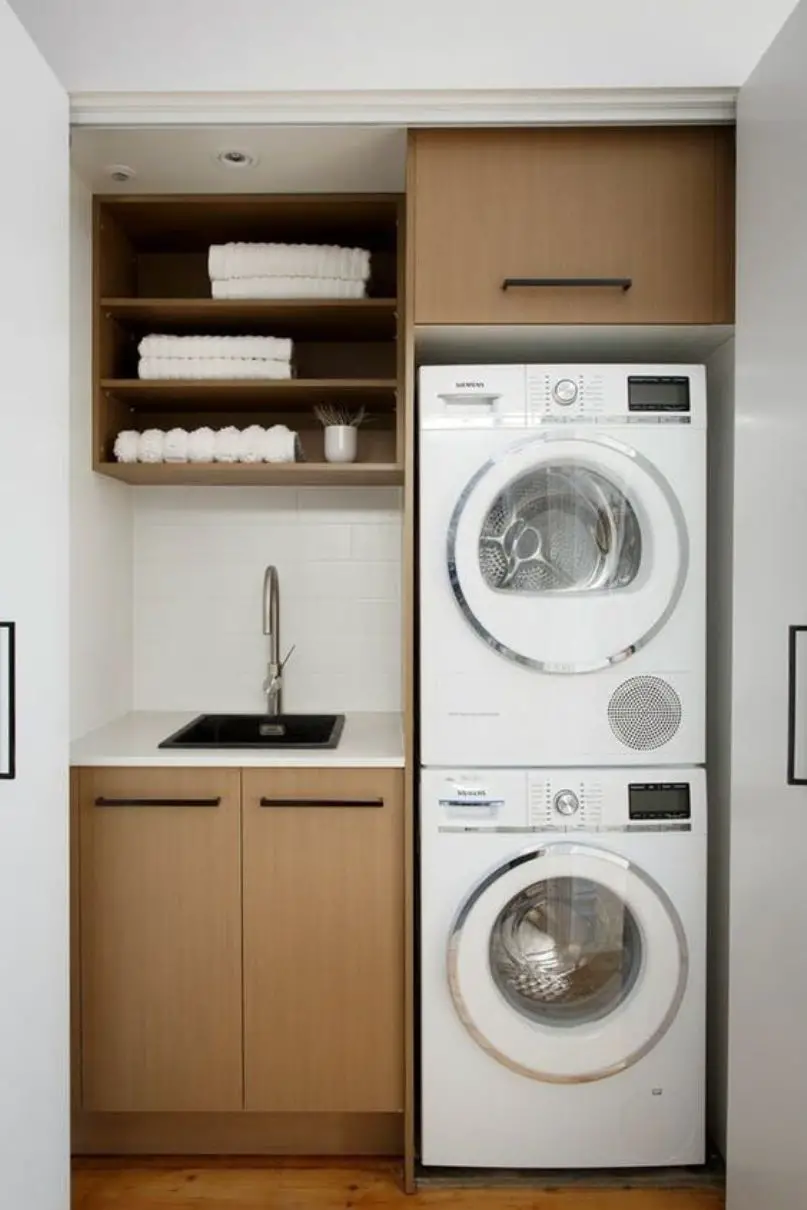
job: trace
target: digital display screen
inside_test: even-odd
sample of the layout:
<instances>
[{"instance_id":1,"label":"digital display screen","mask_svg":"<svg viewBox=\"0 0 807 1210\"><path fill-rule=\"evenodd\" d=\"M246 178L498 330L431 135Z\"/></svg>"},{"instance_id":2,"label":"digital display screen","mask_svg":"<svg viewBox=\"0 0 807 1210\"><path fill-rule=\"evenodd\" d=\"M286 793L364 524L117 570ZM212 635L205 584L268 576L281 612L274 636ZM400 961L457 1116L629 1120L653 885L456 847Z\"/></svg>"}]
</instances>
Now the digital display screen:
<instances>
[{"instance_id":1,"label":"digital display screen","mask_svg":"<svg viewBox=\"0 0 807 1210\"><path fill-rule=\"evenodd\" d=\"M690 409L690 386L688 377L684 376L656 377L632 376L628 378L628 394L629 412L644 412L651 411L688 413Z\"/></svg>"},{"instance_id":2,"label":"digital display screen","mask_svg":"<svg viewBox=\"0 0 807 1210\"><path fill-rule=\"evenodd\" d=\"M643 783L629 785L629 817L632 821L655 820L688 820L691 816L689 783Z\"/></svg>"}]
</instances>

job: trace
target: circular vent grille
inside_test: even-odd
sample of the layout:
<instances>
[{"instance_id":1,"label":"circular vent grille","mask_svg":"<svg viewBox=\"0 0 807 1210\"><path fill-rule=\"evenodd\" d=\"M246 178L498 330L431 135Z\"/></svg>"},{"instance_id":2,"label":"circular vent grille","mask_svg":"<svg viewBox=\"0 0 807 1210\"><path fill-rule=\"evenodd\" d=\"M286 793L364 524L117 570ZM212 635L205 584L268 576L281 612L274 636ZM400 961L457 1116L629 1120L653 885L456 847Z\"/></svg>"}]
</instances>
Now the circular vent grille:
<instances>
[{"instance_id":1,"label":"circular vent grille","mask_svg":"<svg viewBox=\"0 0 807 1210\"><path fill-rule=\"evenodd\" d=\"M624 681L614 692L608 705L608 718L614 735L625 745L638 750L654 749L662 746L671 740L680 726L682 712L680 699L674 688L667 682L657 677L641 676Z\"/></svg>"}]
</instances>

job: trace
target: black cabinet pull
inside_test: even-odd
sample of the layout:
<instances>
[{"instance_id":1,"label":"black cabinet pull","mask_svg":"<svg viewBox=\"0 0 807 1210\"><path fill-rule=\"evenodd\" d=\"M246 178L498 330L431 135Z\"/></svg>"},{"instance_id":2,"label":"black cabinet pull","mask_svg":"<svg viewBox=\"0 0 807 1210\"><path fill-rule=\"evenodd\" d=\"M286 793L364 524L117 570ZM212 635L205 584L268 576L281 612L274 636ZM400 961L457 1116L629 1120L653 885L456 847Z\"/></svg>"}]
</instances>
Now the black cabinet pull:
<instances>
[{"instance_id":1,"label":"black cabinet pull","mask_svg":"<svg viewBox=\"0 0 807 1210\"><path fill-rule=\"evenodd\" d=\"M218 807L221 802L221 797L205 798L117 798L97 797L94 804L99 807L204 807L211 808Z\"/></svg>"},{"instance_id":2,"label":"black cabinet pull","mask_svg":"<svg viewBox=\"0 0 807 1210\"><path fill-rule=\"evenodd\" d=\"M501 287L503 291L514 288L548 288L559 287L582 288L618 288L626 292L632 285L632 279L627 277L605 278L536 278L505 278Z\"/></svg>"},{"instance_id":3,"label":"black cabinet pull","mask_svg":"<svg viewBox=\"0 0 807 1210\"><path fill-rule=\"evenodd\" d=\"M274 798L262 797L259 801L259 805L266 808L279 807L320 807L333 808L346 807L379 808L384 806L384 798L354 798L334 799L312 798Z\"/></svg>"}]
</instances>

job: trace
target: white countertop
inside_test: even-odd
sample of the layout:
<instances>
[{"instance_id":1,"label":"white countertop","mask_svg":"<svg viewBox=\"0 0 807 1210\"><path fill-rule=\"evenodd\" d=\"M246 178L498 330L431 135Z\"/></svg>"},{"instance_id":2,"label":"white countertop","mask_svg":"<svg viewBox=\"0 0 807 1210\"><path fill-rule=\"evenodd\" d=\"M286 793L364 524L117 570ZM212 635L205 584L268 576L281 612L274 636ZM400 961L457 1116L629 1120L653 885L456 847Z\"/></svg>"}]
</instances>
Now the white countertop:
<instances>
[{"instance_id":1,"label":"white countertop","mask_svg":"<svg viewBox=\"0 0 807 1210\"><path fill-rule=\"evenodd\" d=\"M252 749L212 749L195 751L186 749L159 749L159 743L196 717L199 712L131 712L77 739L71 744L70 759L72 766L237 767L404 767L402 720L399 713L347 713L341 738L336 749L280 749L263 751Z\"/></svg>"}]
</instances>

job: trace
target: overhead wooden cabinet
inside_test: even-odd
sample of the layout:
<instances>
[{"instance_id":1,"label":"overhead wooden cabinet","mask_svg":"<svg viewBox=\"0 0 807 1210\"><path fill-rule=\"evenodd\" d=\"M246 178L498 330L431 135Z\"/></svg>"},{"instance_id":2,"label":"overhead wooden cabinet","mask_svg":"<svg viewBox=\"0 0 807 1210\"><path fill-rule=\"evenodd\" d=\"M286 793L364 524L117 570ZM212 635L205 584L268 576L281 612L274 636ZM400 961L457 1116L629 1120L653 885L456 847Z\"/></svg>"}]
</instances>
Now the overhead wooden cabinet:
<instances>
[{"instance_id":1,"label":"overhead wooden cabinet","mask_svg":"<svg viewBox=\"0 0 807 1210\"><path fill-rule=\"evenodd\" d=\"M734 172L732 128L691 126L679 128L577 128L417 131L410 136L410 255L414 255L414 316L416 324L709 324L733 322Z\"/></svg>"},{"instance_id":2,"label":"overhead wooden cabinet","mask_svg":"<svg viewBox=\"0 0 807 1210\"><path fill-rule=\"evenodd\" d=\"M403 1111L403 921L402 773L393 769L320 769L244 770L244 934L245 1106L247 1110L322 1113L395 1113Z\"/></svg>"},{"instance_id":3,"label":"overhead wooden cabinet","mask_svg":"<svg viewBox=\"0 0 807 1210\"><path fill-rule=\"evenodd\" d=\"M80 895L81 1029L83 1108L88 1111L222 1111L242 1109L241 928L240 865L240 770L128 769L81 769L80 774Z\"/></svg>"}]
</instances>

